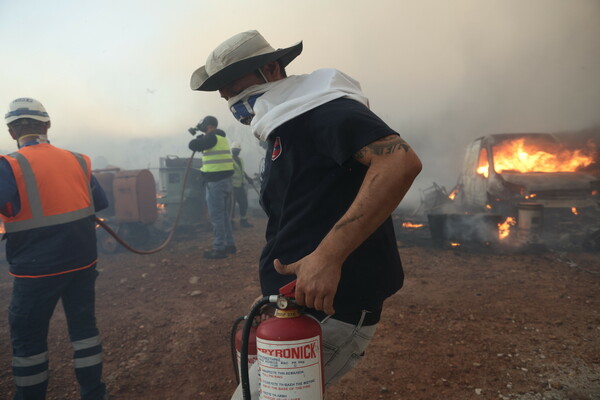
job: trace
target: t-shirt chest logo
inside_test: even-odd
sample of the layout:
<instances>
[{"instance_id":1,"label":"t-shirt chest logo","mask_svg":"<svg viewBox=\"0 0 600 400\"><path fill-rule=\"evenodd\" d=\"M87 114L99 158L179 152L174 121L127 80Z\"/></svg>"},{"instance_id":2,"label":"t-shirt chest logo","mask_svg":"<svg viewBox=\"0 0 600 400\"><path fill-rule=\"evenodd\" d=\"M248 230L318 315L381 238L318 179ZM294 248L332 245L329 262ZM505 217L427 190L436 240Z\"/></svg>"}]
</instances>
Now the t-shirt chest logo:
<instances>
[{"instance_id":1,"label":"t-shirt chest logo","mask_svg":"<svg viewBox=\"0 0 600 400\"><path fill-rule=\"evenodd\" d=\"M273 161L275 160L281 155L282 151L282 146L281 142L280 137L276 137L274 142L273 151L271 156L271 160Z\"/></svg>"}]
</instances>

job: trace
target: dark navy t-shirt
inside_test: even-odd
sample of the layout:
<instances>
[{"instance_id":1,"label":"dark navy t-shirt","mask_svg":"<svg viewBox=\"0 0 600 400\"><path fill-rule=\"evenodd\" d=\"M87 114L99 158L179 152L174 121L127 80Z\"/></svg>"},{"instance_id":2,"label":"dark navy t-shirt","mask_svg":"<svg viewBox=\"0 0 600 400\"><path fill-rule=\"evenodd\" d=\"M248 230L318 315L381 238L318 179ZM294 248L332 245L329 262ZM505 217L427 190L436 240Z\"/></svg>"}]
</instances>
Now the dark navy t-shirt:
<instances>
[{"instance_id":1,"label":"dark navy t-shirt","mask_svg":"<svg viewBox=\"0 0 600 400\"><path fill-rule=\"evenodd\" d=\"M296 277L280 275L273 267L273 260L277 258L284 264L293 263L314 251L324 237L347 210L356 196L368 168L353 159L353 155L368 144L380 138L396 133L361 103L348 99L337 99L309 111L278 127L270 136L262 179L261 204L269 218L266 233L267 242L260 259L260 279L263 295L276 294L281 287ZM341 278L334 302L335 312L350 312L380 308L384 300L398 290L403 285L403 272L391 218L388 218L365 242L351 254L344 264Z\"/></svg>"}]
</instances>

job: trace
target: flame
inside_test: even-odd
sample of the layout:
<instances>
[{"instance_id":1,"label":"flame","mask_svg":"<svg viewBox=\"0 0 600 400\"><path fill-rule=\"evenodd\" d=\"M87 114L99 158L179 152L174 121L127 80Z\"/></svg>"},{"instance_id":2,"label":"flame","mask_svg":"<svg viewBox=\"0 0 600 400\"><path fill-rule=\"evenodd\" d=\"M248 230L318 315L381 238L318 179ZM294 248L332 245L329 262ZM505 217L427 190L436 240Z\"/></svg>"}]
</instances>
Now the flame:
<instances>
[{"instance_id":1,"label":"flame","mask_svg":"<svg viewBox=\"0 0 600 400\"><path fill-rule=\"evenodd\" d=\"M453 247L460 247L460 243L456 242L449 242L450 246Z\"/></svg>"},{"instance_id":2,"label":"flame","mask_svg":"<svg viewBox=\"0 0 600 400\"><path fill-rule=\"evenodd\" d=\"M416 224L409 222L403 222L402 225L402 227L407 228L420 228L424 226L424 224Z\"/></svg>"},{"instance_id":3,"label":"flame","mask_svg":"<svg viewBox=\"0 0 600 400\"><path fill-rule=\"evenodd\" d=\"M458 189L454 189L449 195L448 197L452 200L456 200L455 199L458 193Z\"/></svg>"},{"instance_id":4,"label":"flame","mask_svg":"<svg viewBox=\"0 0 600 400\"><path fill-rule=\"evenodd\" d=\"M492 206L490 204L486 204L485 208L488 209L492 209Z\"/></svg>"},{"instance_id":5,"label":"flame","mask_svg":"<svg viewBox=\"0 0 600 400\"><path fill-rule=\"evenodd\" d=\"M578 210L577 212L577 208L573 207L572 206L571 211L574 215L579 215Z\"/></svg>"},{"instance_id":6,"label":"flame","mask_svg":"<svg viewBox=\"0 0 600 400\"><path fill-rule=\"evenodd\" d=\"M100 227L100 226L97 222L95 225L96 230L97 229L101 228ZM105 221L105 219L103 218L96 218L101 221Z\"/></svg>"},{"instance_id":7,"label":"flame","mask_svg":"<svg viewBox=\"0 0 600 400\"><path fill-rule=\"evenodd\" d=\"M166 204L164 203L157 202L156 205L158 211L164 211L166 208ZM157 193L156 195L156 199L161 199L165 197L166 196L165 194Z\"/></svg>"},{"instance_id":8,"label":"flame","mask_svg":"<svg viewBox=\"0 0 600 400\"><path fill-rule=\"evenodd\" d=\"M0 234L2 234L6 233L3 222L0 221Z\"/></svg>"},{"instance_id":9,"label":"flame","mask_svg":"<svg viewBox=\"0 0 600 400\"><path fill-rule=\"evenodd\" d=\"M483 175L486 179L489 175L489 164L487 151L484 147L479 154L478 166L477 171L476 169L477 174Z\"/></svg>"},{"instance_id":10,"label":"flame","mask_svg":"<svg viewBox=\"0 0 600 400\"><path fill-rule=\"evenodd\" d=\"M531 194L527 195L526 194L525 199L531 199L536 197L538 195L534 193Z\"/></svg>"},{"instance_id":11,"label":"flame","mask_svg":"<svg viewBox=\"0 0 600 400\"><path fill-rule=\"evenodd\" d=\"M489 173L489 164L486 163L486 165L480 166L476 169L477 174L483 175L486 179L488 177Z\"/></svg>"},{"instance_id":12,"label":"flame","mask_svg":"<svg viewBox=\"0 0 600 400\"><path fill-rule=\"evenodd\" d=\"M507 219L503 222L498 224L499 232L499 239L502 240L506 238L510 235L510 231L511 227L512 226L516 225L516 221L515 218L511 217L507 217Z\"/></svg>"},{"instance_id":13,"label":"flame","mask_svg":"<svg viewBox=\"0 0 600 400\"><path fill-rule=\"evenodd\" d=\"M558 143L547 140L544 141L526 140L526 138L518 138L520 139L507 140L493 146L493 152L494 168L496 172L510 171L523 173L532 172L574 172L581 168L587 167L594 162L594 150L593 145L590 149L584 150L570 150L566 148Z\"/></svg>"}]
</instances>

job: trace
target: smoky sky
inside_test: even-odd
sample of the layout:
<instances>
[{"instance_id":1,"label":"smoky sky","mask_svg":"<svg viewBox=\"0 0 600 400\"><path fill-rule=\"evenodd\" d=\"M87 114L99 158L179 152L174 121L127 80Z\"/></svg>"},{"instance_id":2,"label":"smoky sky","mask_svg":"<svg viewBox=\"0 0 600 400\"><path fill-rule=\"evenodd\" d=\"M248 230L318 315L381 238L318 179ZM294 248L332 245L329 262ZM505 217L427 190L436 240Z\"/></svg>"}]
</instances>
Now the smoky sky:
<instances>
[{"instance_id":1,"label":"smoky sky","mask_svg":"<svg viewBox=\"0 0 600 400\"><path fill-rule=\"evenodd\" d=\"M407 197L418 200L420 191L435 182L449 189L456 183L465 148L475 138L492 133L511 132L559 132L578 131L600 126L600 3L596 0L459 0L450 2L438 0L331 1L273 2L264 0L227 2L173 2L108 1L97 4L67 0L59 4L40 2L36 8L27 2L0 2L0 38L6 58L0 65L0 92L5 105L16 97L31 96L43 102L52 118L50 137L54 144L88 154L93 158L128 169L157 168L161 155L189 156L187 129L206 115L215 115L230 137L242 142L250 171L257 172L263 151L247 129L236 123L217 93L192 92L188 84L192 71L204 63L209 52L228 37L247 29L258 29L275 48L286 47L303 40L304 52L288 66L288 74L307 74L319 68L337 68L359 80L373 111L415 148L425 166ZM0 136L0 153L14 151L14 143L7 134Z\"/></svg>"}]
</instances>

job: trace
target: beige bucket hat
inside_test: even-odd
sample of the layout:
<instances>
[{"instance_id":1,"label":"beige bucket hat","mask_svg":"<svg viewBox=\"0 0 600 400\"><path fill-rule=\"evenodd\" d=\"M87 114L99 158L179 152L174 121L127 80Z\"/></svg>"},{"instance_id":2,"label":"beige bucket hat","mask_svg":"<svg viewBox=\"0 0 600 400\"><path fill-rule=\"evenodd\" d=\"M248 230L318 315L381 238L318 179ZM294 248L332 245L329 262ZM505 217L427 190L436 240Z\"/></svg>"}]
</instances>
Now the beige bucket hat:
<instances>
[{"instance_id":1,"label":"beige bucket hat","mask_svg":"<svg viewBox=\"0 0 600 400\"><path fill-rule=\"evenodd\" d=\"M287 48L275 50L258 31L252 30L237 34L224 42L209 54L205 65L197 69L192 75L190 85L192 90L207 91L215 91L243 76L270 62L277 60L285 67L302 52L302 41Z\"/></svg>"}]
</instances>

